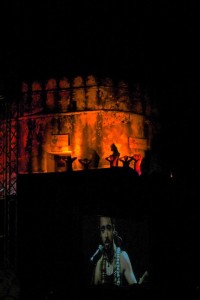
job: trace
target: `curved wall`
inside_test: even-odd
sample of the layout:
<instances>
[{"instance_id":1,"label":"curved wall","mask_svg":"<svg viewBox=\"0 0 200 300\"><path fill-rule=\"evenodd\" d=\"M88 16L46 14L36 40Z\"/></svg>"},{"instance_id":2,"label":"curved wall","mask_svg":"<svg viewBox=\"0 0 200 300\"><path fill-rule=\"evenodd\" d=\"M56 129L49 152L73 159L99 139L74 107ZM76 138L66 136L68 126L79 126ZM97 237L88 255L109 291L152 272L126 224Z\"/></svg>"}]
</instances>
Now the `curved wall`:
<instances>
[{"instance_id":1,"label":"curved wall","mask_svg":"<svg viewBox=\"0 0 200 300\"><path fill-rule=\"evenodd\" d=\"M19 139L19 172L43 172L54 171L53 167L49 167L52 163L53 158L52 155L58 153L62 154L70 153L71 157L78 157L73 163L73 169L76 170L83 168L78 159L87 158L92 160L91 167L95 167L94 159L99 155L99 161L98 168L110 167L105 157L111 154L110 146L113 142L117 147L121 156L140 154L142 158L150 147L152 136L152 129L148 122L152 115L153 110L147 93L137 84L131 89L126 82L122 81L115 82L108 78L100 80L91 75L85 78L79 76L70 80L66 78L58 79L49 79L44 83L40 82L22 83L22 99L20 100L19 117L20 138Z\"/></svg>"}]
</instances>

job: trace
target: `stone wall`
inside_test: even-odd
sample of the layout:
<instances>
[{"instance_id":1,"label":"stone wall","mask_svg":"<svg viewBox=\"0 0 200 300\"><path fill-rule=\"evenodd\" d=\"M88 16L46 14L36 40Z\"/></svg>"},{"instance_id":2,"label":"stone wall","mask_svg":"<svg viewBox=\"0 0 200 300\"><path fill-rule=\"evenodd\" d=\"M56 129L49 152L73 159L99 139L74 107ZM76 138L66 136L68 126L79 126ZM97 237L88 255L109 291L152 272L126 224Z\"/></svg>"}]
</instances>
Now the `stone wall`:
<instances>
[{"instance_id":1,"label":"stone wall","mask_svg":"<svg viewBox=\"0 0 200 300\"><path fill-rule=\"evenodd\" d=\"M40 82L22 83L22 98L20 102L19 117L20 138L19 139L19 172L48 172L49 154L52 154L52 137L63 141L59 151L64 154L69 151L72 157L77 157L73 164L74 171L83 168L77 159L87 158L92 160L95 154L100 158L98 168L110 167L105 157L111 154L110 146L113 142L117 147L121 156L128 155L140 154L142 158L145 156L145 151L149 150L152 136L151 126L148 121L152 116L152 109L149 98L146 92L136 85L131 90L126 82L122 81L114 82L111 78L98 79L91 75L85 78L78 76L69 80L68 78L56 79L50 79L45 82Z\"/></svg>"}]
</instances>

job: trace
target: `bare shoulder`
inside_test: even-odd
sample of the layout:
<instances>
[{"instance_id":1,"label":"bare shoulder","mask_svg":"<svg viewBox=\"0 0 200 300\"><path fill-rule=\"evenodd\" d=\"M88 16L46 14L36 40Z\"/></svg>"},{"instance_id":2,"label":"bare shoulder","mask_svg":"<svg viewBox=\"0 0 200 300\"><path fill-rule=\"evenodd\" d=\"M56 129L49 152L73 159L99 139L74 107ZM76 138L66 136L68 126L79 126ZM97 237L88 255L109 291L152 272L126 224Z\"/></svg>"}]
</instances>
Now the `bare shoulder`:
<instances>
[{"instance_id":1,"label":"bare shoulder","mask_svg":"<svg viewBox=\"0 0 200 300\"><path fill-rule=\"evenodd\" d=\"M134 273L132 268L131 261L130 261L128 253L126 251L122 251L120 256L121 268L121 273L123 273L128 283L129 284L133 284L137 283L137 280Z\"/></svg>"},{"instance_id":2,"label":"bare shoulder","mask_svg":"<svg viewBox=\"0 0 200 300\"><path fill-rule=\"evenodd\" d=\"M123 250L122 250L120 255L120 259L125 260L129 260L129 257L127 252Z\"/></svg>"},{"instance_id":3,"label":"bare shoulder","mask_svg":"<svg viewBox=\"0 0 200 300\"><path fill-rule=\"evenodd\" d=\"M126 266L130 264L130 261L128 253L126 251L122 251L120 255L120 257L121 265L125 267Z\"/></svg>"}]
</instances>

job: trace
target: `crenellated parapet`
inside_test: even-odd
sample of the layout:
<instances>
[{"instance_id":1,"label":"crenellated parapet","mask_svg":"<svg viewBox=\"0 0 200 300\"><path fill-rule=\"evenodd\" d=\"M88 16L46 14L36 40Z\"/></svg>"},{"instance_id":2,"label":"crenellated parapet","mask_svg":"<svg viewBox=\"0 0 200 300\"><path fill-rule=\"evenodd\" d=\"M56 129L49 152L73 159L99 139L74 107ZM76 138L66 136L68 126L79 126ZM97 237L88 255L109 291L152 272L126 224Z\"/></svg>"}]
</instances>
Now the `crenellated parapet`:
<instances>
[{"instance_id":1,"label":"crenellated parapet","mask_svg":"<svg viewBox=\"0 0 200 300\"><path fill-rule=\"evenodd\" d=\"M49 79L45 82L29 82L31 83L23 82L22 85L22 98L20 102L20 116L31 115L45 113L63 113L75 111L98 110L105 110L128 111L139 114L151 114L151 108L147 94L139 85L135 85L132 89L125 81L120 80L116 82L109 78L99 79L91 75L90 75L85 78L78 76L72 79L65 78L59 79Z\"/></svg>"}]
</instances>

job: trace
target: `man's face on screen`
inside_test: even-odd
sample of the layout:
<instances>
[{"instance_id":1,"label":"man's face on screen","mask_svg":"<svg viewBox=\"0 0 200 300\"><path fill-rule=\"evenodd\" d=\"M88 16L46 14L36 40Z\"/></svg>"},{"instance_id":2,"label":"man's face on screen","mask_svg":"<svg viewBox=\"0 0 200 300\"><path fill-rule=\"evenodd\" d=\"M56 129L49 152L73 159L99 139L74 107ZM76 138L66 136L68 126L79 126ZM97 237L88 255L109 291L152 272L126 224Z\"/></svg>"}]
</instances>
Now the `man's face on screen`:
<instances>
[{"instance_id":1,"label":"man's face on screen","mask_svg":"<svg viewBox=\"0 0 200 300\"><path fill-rule=\"evenodd\" d=\"M107 217L101 217L100 220L100 234L102 241L103 244L106 251L111 249L113 245L113 225L111 221L111 218Z\"/></svg>"}]
</instances>

